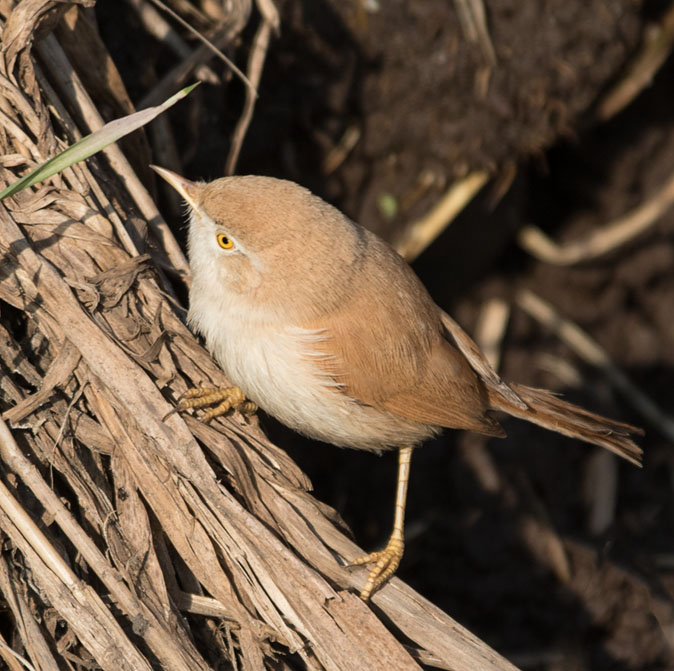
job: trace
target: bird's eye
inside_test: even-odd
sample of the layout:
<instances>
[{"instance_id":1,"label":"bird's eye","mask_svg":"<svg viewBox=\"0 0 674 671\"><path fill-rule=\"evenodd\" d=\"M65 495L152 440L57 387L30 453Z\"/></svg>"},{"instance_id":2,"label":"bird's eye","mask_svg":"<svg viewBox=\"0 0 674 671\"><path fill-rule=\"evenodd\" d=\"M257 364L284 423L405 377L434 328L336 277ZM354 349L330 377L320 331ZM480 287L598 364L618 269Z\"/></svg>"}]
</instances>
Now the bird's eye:
<instances>
[{"instance_id":1,"label":"bird's eye","mask_svg":"<svg viewBox=\"0 0 674 671\"><path fill-rule=\"evenodd\" d=\"M218 234L216 238L219 246L223 249L228 250L233 248L234 244L232 240L225 234Z\"/></svg>"}]
</instances>

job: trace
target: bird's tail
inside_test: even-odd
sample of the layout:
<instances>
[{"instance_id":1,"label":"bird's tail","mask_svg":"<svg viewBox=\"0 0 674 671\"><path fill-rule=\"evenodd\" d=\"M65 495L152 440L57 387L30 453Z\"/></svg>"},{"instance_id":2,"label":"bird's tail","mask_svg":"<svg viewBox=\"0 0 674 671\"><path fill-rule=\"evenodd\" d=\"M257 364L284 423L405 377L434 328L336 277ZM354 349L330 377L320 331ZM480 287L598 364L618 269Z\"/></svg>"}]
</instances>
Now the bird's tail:
<instances>
[{"instance_id":1,"label":"bird's tail","mask_svg":"<svg viewBox=\"0 0 674 671\"><path fill-rule=\"evenodd\" d=\"M512 389L527 407L522 407L506 398L495 389L489 387L489 400L492 408L541 426L547 429L606 448L636 465L641 465L642 449L631 440L631 434L643 434L642 430L631 425L611 420L585 410L580 407L562 400L554 394L548 391L517 384L509 384Z\"/></svg>"}]
</instances>

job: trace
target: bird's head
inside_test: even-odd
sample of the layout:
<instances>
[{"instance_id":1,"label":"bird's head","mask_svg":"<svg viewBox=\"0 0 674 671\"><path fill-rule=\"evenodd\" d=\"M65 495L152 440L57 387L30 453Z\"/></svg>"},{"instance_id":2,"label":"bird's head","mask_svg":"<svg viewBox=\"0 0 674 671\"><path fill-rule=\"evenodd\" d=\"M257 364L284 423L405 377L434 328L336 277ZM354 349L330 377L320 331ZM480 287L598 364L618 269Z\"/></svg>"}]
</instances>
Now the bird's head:
<instances>
[{"instance_id":1,"label":"bird's head","mask_svg":"<svg viewBox=\"0 0 674 671\"><path fill-rule=\"evenodd\" d=\"M257 306L283 306L292 312L292 302L308 303L314 307L330 299L330 288L334 279L345 277L359 255L359 228L334 208L293 182L262 176L224 177L208 183L190 181L168 170L155 167L156 171L178 191L190 208L188 251L193 282L212 291L225 290L254 298ZM344 286L343 279L337 285Z\"/></svg>"}]
</instances>

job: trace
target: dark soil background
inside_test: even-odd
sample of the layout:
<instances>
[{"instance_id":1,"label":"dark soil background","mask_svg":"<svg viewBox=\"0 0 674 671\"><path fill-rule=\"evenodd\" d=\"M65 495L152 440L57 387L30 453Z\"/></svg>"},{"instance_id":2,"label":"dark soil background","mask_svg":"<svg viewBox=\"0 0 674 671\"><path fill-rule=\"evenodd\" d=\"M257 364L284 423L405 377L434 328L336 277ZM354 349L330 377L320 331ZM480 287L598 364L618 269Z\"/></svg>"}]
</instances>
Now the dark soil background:
<instances>
[{"instance_id":1,"label":"dark soil background","mask_svg":"<svg viewBox=\"0 0 674 671\"><path fill-rule=\"evenodd\" d=\"M633 381L667 412L673 413L674 355L674 211L667 214L646 234L603 260L564 269L535 261L516 244L516 229L533 221L560 241L579 237L647 200L674 170L674 60L667 60L652 83L625 111L600 124L593 111L603 92L624 75L626 65L669 3L628 0L493 0L487 4L487 22L496 60L490 67L482 48L466 40L454 3L447 0L285 0L281 2L282 32L269 49L255 114L236 172L276 175L302 183L389 240L433 205L454 179L484 167L497 177L414 265L435 299L471 332L485 300L494 296L509 300L517 288L530 287L597 340ZM503 421L510 437L499 442L451 432L414 454L408 510L407 547L398 575L525 670L657 670L674 668L673 446L594 370L517 308L513 309L502 353L502 372L505 378L556 390L595 411L646 427L644 467L641 471L589 447L514 420ZM288 448L313 480L317 496L339 510L364 548L376 548L390 532L396 463L393 454L381 458L301 440L267 418L263 420L273 438ZM194 94L198 104L174 108L171 118L186 177L211 179L222 175L232 130L241 110L244 89L234 78L221 87L202 85ZM162 45L143 32L134 13L116 0L98 0L97 24L135 103L172 62ZM348 132L359 134L359 140L337 167L325 160ZM231 55L243 68L257 21L255 16ZM603 525L593 522L593 510L604 504L609 509ZM389 199L398 205L394 213L381 205Z\"/></svg>"}]
</instances>

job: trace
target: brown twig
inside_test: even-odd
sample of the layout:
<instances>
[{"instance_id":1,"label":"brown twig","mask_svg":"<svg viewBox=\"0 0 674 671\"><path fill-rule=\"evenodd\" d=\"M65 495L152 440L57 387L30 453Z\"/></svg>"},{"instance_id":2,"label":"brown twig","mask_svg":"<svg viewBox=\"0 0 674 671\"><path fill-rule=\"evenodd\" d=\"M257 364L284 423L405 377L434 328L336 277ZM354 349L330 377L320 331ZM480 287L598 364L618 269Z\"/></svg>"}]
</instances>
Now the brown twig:
<instances>
[{"instance_id":1,"label":"brown twig","mask_svg":"<svg viewBox=\"0 0 674 671\"><path fill-rule=\"evenodd\" d=\"M361 129L356 125L350 125L344 132L337 145L331 148L325 156L322 163L322 171L324 175L330 175L343 163L359 141L361 136Z\"/></svg>"},{"instance_id":2,"label":"brown twig","mask_svg":"<svg viewBox=\"0 0 674 671\"><path fill-rule=\"evenodd\" d=\"M153 615L151 611L128 590L114 569L49 486L21 452L5 423L0 419L0 454L4 463L10 467L43 503L57 523L110 591L117 604L125 610L130 622L140 619L146 620L149 627L147 640L157 657L173 668L193 669L196 660L186 654L185 642L176 640L174 632L167 636L162 633L165 625ZM54 556L52 547L48 540L40 535L38 530L27 523L24 517L17 518L11 501L6 505L8 493L0 490L0 506L14 521L31 544L65 585L72 587L75 576L70 574L60 557Z\"/></svg>"},{"instance_id":3,"label":"brown twig","mask_svg":"<svg viewBox=\"0 0 674 671\"><path fill-rule=\"evenodd\" d=\"M510 305L501 298L492 298L483 305L475 329L475 340L494 370L498 371L500 364L502 343L504 338L510 314Z\"/></svg>"},{"instance_id":4,"label":"brown twig","mask_svg":"<svg viewBox=\"0 0 674 671\"><path fill-rule=\"evenodd\" d=\"M542 230L535 226L527 226L521 229L518 238L520 245L528 252L542 261L557 265L572 265L593 260L612 252L627 244L647 230L665 213L674 205L674 174L672 174L662 187L654 195L631 212L601 227L583 239L560 245L550 239Z\"/></svg>"},{"instance_id":5,"label":"brown twig","mask_svg":"<svg viewBox=\"0 0 674 671\"><path fill-rule=\"evenodd\" d=\"M425 216L406 227L401 238L394 245L397 250L409 263L423 252L440 234L463 209L466 205L486 183L489 177L488 173L480 171L470 174L458 182L453 184L442 197Z\"/></svg>"},{"instance_id":6,"label":"brown twig","mask_svg":"<svg viewBox=\"0 0 674 671\"><path fill-rule=\"evenodd\" d=\"M571 567L563 543L550 519L548 512L543 502L536 493L528 477L524 472L519 472L518 477L517 488L518 496L524 501L527 511L519 517L519 533L524 543L536 560L551 570L559 581L564 584L568 583L571 578Z\"/></svg>"},{"instance_id":7,"label":"brown twig","mask_svg":"<svg viewBox=\"0 0 674 671\"><path fill-rule=\"evenodd\" d=\"M225 165L225 174L231 176L234 172L246 133L253 116L256 98L254 90L259 85L271 35L274 30L278 30L279 18L277 11L271 0L258 0L257 4L262 16L262 21L254 37L248 62L248 76L252 86L246 90L244 107L234 130L230 150Z\"/></svg>"},{"instance_id":8,"label":"brown twig","mask_svg":"<svg viewBox=\"0 0 674 671\"><path fill-rule=\"evenodd\" d=\"M154 36L157 40L166 44L171 51L181 58L187 57L191 51L189 47L182 38L159 13L144 0L127 0L131 7L135 10L148 33ZM211 68L202 64L195 68L194 73L199 80L213 84L219 83L219 78ZM169 8L165 8L173 16L177 16Z\"/></svg>"},{"instance_id":9,"label":"brown twig","mask_svg":"<svg viewBox=\"0 0 674 671\"><path fill-rule=\"evenodd\" d=\"M614 521L617 502L618 482L618 461L615 456L604 450L597 450L588 461L585 474L584 484L585 498L588 504L587 530L590 534L598 536L604 533Z\"/></svg>"},{"instance_id":10,"label":"brown twig","mask_svg":"<svg viewBox=\"0 0 674 671\"><path fill-rule=\"evenodd\" d=\"M184 255L170 229L164 221L151 197L136 175L126 158L117 145L110 145L104 152L141 211L176 272L187 282L189 277L189 269ZM45 66L49 68L51 74L61 85L62 92L70 97L70 102L78 108L90 132L97 130L103 126L104 122L60 46L52 34L37 45ZM129 253L134 253L133 249L128 249Z\"/></svg>"},{"instance_id":11,"label":"brown twig","mask_svg":"<svg viewBox=\"0 0 674 671\"><path fill-rule=\"evenodd\" d=\"M575 324L561 316L553 307L531 291L526 290L517 293L516 304L528 314L551 330L586 362L600 370L613 385L645 419L652 423L668 440L674 442L674 420L632 382L625 373L616 366L606 351Z\"/></svg>"},{"instance_id":12,"label":"brown twig","mask_svg":"<svg viewBox=\"0 0 674 671\"><path fill-rule=\"evenodd\" d=\"M35 555L33 566L44 564L46 570L36 572L36 578L55 603L62 602L62 612L78 635L88 643L90 649L103 668L112 670L116 668L139 669L150 669L149 665L121 632L120 627L93 589L83 586L70 568L12 494L5 484L0 481L0 525L5 533L16 543L27 556ZM13 438L5 423L0 420L0 450L16 449ZM111 650L116 650L117 662L111 664Z\"/></svg>"},{"instance_id":13,"label":"brown twig","mask_svg":"<svg viewBox=\"0 0 674 671\"><path fill-rule=\"evenodd\" d=\"M598 105L595 114L599 121L606 121L612 118L630 104L639 94L642 90L651 84L658 70L667 59L672 50L674 43L674 2L666 11L657 25L647 27L644 31L644 44L627 68L625 77L616 83L604 96Z\"/></svg>"},{"instance_id":14,"label":"brown twig","mask_svg":"<svg viewBox=\"0 0 674 671\"><path fill-rule=\"evenodd\" d=\"M141 100L138 104L139 109L156 105L171 95L183 85L195 68L211 59L214 54L211 45L201 44L178 64L163 76L160 80ZM234 38L239 35L246 24L249 12L250 0L242 0L234 5L240 10L231 14L227 24L218 28L215 35L211 38L212 46L218 49L231 43Z\"/></svg>"},{"instance_id":15,"label":"brown twig","mask_svg":"<svg viewBox=\"0 0 674 671\"><path fill-rule=\"evenodd\" d=\"M496 56L487 25L487 20L483 0L455 0L455 3L463 31L466 37L469 41L478 43L484 57L486 64L493 67L497 61Z\"/></svg>"},{"instance_id":16,"label":"brown twig","mask_svg":"<svg viewBox=\"0 0 674 671\"><path fill-rule=\"evenodd\" d=\"M217 57L223 61L242 81L254 97L257 97L256 85L253 85L249 79L215 44L198 31L169 7L160 0L149 0L178 22L200 41L208 49ZM185 58L189 58L189 50L183 49L179 55Z\"/></svg>"},{"instance_id":17,"label":"brown twig","mask_svg":"<svg viewBox=\"0 0 674 671\"><path fill-rule=\"evenodd\" d=\"M29 671L36 671L34 666L29 663L24 657L20 655L9 646L0 634L0 652L7 666L10 671L23 671L23 669L27 669ZM55 669L58 667L51 667Z\"/></svg>"}]
</instances>

